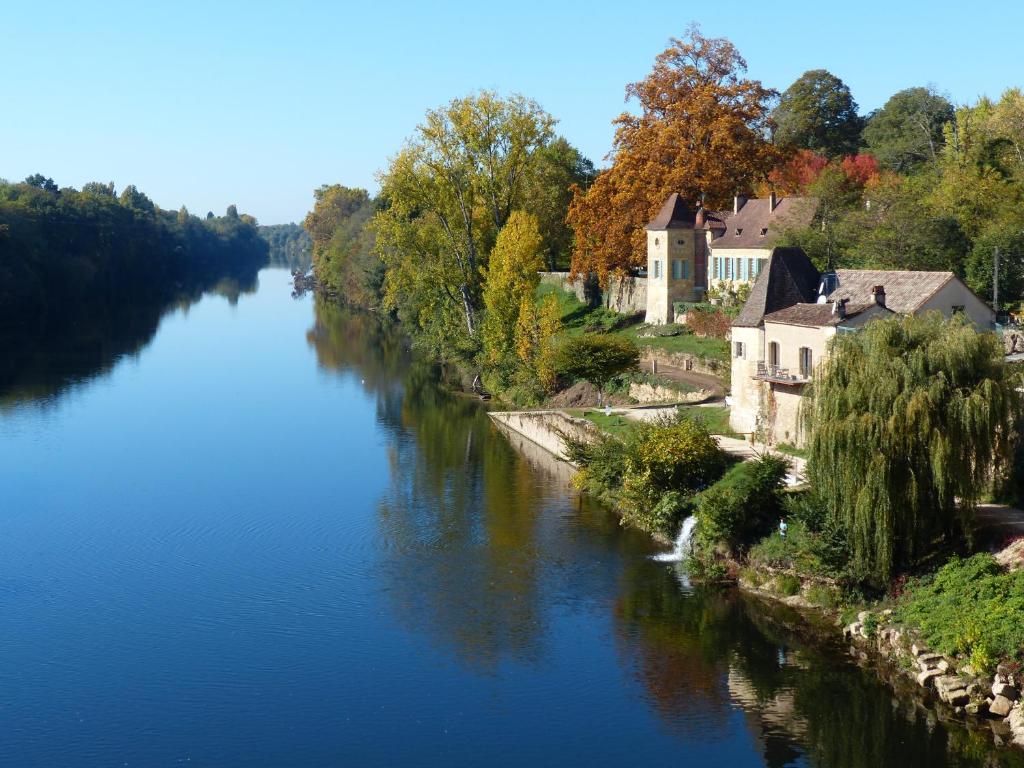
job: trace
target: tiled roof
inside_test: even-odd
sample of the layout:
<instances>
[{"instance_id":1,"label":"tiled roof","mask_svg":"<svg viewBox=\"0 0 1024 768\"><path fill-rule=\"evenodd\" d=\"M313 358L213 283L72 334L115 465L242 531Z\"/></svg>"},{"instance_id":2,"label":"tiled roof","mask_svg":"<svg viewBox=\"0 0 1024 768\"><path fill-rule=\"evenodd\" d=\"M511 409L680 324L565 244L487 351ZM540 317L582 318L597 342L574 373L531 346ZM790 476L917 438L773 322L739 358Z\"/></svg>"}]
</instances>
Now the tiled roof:
<instances>
[{"instance_id":1,"label":"tiled roof","mask_svg":"<svg viewBox=\"0 0 1024 768\"><path fill-rule=\"evenodd\" d=\"M764 316L797 304L810 304L816 300L820 277L819 273L801 248L780 247L772 250L767 263L755 281L749 297L734 322L733 326L756 327L762 323Z\"/></svg>"},{"instance_id":2,"label":"tiled roof","mask_svg":"<svg viewBox=\"0 0 1024 768\"><path fill-rule=\"evenodd\" d=\"M690 229L694 227L696 215L696 211L690 208L678 193L672 193L668 198L657 215L646 226L646 230Z\"/></svg>"},{"instance_id":3,"label":"tiled roof","mask_svg":"<svg viewBox=\"0 0 1024 768\"><path fill-rule=\"evenodd\" d=\"M829 303L799 303L764 316L764 322L814 327L841 325L845 321L862 313L876 306L875 301L857 304L847 304L845 314L842 318L835 309L835 304Z\"/></svg>"},{"instance_id":4,"label":"tiled roof","mask_svg":"<svg viewBox=\"0 0 1024 768\"><path fill-rule=\"evenodd\" d=\"M838 288L828 295L828 301L834 301L846 298L850 300L850 304L871 301L873 286L883 286L885 293L885 305L892 311L903 314L909 314L916 311L950 281L956 277L950 272L867 270L842 270L836 270L839 281Z\"/></svg>"},{"instance_id":5,"label":"tiled roof","mask_svg":"<svg viewBox=\"0 0 1024 768\"><path fill-rule=\"evenodd\" d=\"M715 235L711 243L712 250L739 248L768 248L785 229L808 226L812 221L818 206L817 198L793 197L778 198L773 211L768 198L758 198L747 200L737 213L714 213L725 224L725 232Z\"/></svg>"}]
</instances>

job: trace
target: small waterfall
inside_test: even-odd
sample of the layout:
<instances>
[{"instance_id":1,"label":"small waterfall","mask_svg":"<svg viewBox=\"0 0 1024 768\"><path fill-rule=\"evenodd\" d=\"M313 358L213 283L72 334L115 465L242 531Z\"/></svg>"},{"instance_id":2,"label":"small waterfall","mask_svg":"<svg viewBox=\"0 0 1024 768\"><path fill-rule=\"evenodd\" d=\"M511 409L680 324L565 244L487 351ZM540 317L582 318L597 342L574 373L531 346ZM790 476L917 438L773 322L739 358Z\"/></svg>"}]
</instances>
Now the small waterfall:
<instances>
[{"instance_id":1,"label":"small waterfall","mask_svg":"<svg viewBox=\"0 0 1024 768\"><path fill-rule=\"evenodd\" d=\"M673 552L656 555L651 559L661 562L679 562L684 560L690 553L692 546L692 536L697 522L696 517L691 515L684 520L679 533L675 541Z\"/></svg>"}]
</instances>

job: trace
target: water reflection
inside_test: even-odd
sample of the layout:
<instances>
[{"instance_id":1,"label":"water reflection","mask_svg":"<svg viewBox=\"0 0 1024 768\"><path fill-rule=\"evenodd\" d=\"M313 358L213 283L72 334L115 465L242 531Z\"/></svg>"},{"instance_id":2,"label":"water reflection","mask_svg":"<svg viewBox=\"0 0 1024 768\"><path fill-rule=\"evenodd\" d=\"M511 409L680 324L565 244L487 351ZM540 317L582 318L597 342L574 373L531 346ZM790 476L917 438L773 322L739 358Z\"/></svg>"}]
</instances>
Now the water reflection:
<instances>
[{"instance_id":1,"label":"water reflection","mask_svg":"<svg viewBox=\"0 0 1024 768\"><path fill-rule=\"evenodd\" d=\"M27 403L43 407L54 404L66 391L110 372L123 357L136 355L152 341L163 317L177 310L186 311L206 294L223 296L234 306L242 295L255 292L258 287L257 272L223 279L212 285L183 288L168 300L151 301L141 297L111 301L99 301L79 307L70 315L64 314L48 326L29 333L25 331L0 333L0 409Z\"/></svg>"}]
</instances>

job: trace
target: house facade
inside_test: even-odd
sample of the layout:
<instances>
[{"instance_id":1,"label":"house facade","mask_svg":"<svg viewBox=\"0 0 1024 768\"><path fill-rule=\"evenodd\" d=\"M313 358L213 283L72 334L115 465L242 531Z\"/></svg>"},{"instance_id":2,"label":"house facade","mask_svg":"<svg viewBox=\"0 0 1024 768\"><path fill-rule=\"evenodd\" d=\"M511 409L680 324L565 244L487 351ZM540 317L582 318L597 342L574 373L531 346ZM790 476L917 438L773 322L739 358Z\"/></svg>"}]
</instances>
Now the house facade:
<instances>
[{"instance_id":1,"label":"house facade","mask_svg":"<svg viewBox=\"0 0 1024 768\"><path fill-rule=\"evenodd\" d=\"M731 335L731 399L730 426L739 433L758 433L766 442L802 445L805 441L799 414L806 386L812 381L818 365L828 354L830 340L838 333L851 332L880 317L937 310L945 316L963 312L980 328L991 328L995 317L991 309L951 272L860 270L839 270L821 275L800 248L776 248L770 255L745 304L733 324Z\"/></svg>"},{"instance_id":2,"label":"house facade","mask_svg":"<svg viewBox=\"0 0 1024 768\"><path fill-rule=\"evenodd\" d=\"M766 198L750 199L741 196L735 197L732 211L712 211L689 205L678 193L672 193L656 216L647 226L647 301L646 322L656 324L674 322L673 302L703 302L708 288L726 283L752 283L763 270L777 238L786 228L807 226L813 218L818 204L813 198L777 197L773 194Z\"/></svg>"}]
</instances>

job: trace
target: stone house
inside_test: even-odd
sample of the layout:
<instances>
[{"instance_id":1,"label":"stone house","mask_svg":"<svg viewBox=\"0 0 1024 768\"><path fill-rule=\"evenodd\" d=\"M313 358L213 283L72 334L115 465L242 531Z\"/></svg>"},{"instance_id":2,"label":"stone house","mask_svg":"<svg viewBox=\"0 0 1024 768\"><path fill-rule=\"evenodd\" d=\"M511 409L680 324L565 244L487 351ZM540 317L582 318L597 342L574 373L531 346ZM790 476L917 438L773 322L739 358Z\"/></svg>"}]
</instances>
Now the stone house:
<instances>
[{"instance_id":1,"label":"stone house","mask_svg":"<svg viewBox=\"0 0 1024 768\"><path fill-rule=\"evenodd\" d=\"M817 208L816 199L793 197L750 199L741 196L735 197L732 211L712 211L687 204L679 194L673 192L653 220L646 225L647 236L646 321L655 325L674 321L673 302L703 302L708 287L723 283L752 283L761 272L779 235L787 228L807 226L812 220Z\"/></svg>"},{"instance_id":2,"label":"stone house","mask_svg":"<svg viewBox=\"0 0 1024 768\"><path fill-rule=\"evenodd\" d=\"M799 414L805 388L812 380L816 368L828 353L830 340L838 333L853 332L874 319L899 314L914 314L935 309L947 317L962 311L980 328L992 328L994 312L951 272L863 270L838 270L821 275L800 248L775 248L755 282L750 297L731 326L731 428L740 433L757 433L770 443L804 444Z\"/></svg>"}]
</instances>

